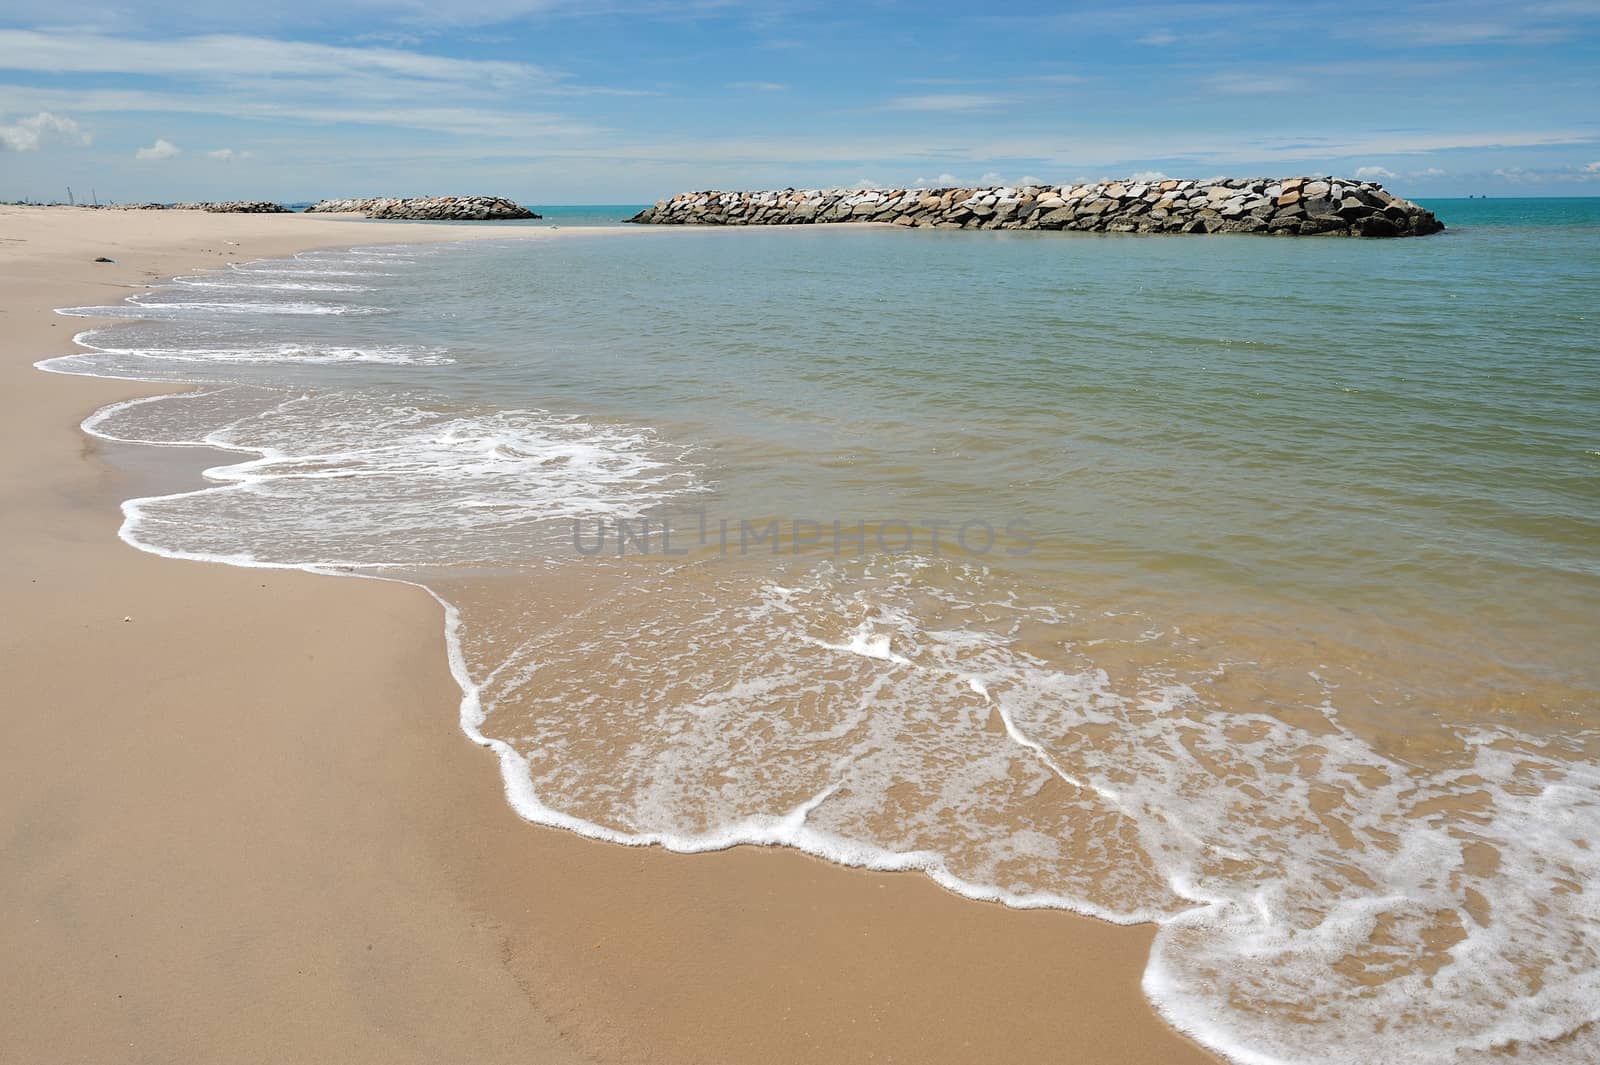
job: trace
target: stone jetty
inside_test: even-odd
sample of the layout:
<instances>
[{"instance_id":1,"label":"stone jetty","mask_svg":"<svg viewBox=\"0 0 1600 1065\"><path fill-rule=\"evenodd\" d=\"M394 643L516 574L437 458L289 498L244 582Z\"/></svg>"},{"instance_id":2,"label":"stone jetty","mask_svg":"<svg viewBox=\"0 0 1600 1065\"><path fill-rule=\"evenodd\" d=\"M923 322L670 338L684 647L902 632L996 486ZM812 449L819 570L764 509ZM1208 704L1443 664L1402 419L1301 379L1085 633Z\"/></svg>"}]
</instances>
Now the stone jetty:
<instances>
[{"instance_id":1,"label":"stone jetty","mask_svg":"<svg viewBox=\"0 0 1600 1065\"><path fill-rule=\"evenodd\" d=\"M491 220L536 219L542 217L506 198L485 196L463 197L376 198L356 199L323 199L309 208L307 213L359 213L375 219L438 220Z\"/></svg>"},{"instance_id":2,"label":"stone jetty","mask_svg":"<svg viewBox=\"0 0 1600 1065\"><path fill-rule=\"evenodd\" d=\"M1427 235L1445 228L1430 211L1391 194L1376 183L1329 177L1292 177L1201 180L1134 180L1075 185L875 190L816 189L755 192L691 192L658 202L628 220L640 224L763 225L869 222L952 229L1059 230L1117 233L1234 233L1392 237Z\"/></svg>"},{"instance_id":3,"label":"stone jetty","mask_svg":"<svg viewBox=\"0 0 1600 1065\"><path fill-rule=\"evenodd\" d=\"M263 201L228 201L224 202L187 202L171 205L174 210L199 210L215 213L243 213L254 214L277 213L291 213L289 209L275 202Z\"/></svg>"}]
</instances>

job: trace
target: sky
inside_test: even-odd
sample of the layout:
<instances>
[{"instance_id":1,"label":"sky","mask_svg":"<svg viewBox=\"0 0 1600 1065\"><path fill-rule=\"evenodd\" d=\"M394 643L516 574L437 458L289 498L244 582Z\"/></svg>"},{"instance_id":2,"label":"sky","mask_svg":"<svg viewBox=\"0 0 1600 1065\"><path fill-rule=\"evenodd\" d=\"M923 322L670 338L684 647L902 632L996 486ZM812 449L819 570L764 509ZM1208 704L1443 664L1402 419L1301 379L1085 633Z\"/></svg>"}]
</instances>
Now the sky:
<instances>
[{"instance_id":1,"label":"sky","mask_svg":"<svg viewBox=\"0 0 1600 1065\"><path fill-rule=\"evenodd\" d=\"M1371 178L1408 197L1600 194L1600 0L1393 2L1030 4L657 0L391 0L212 0L206 4L6 1L0 7L0 200L86 198L113 201L256 198L295 202L330 196L494 194L533 204L641 204L690 189L1051 183L1143 175L1186 177L1333 174Z\"/></svg>"}]
</instances>

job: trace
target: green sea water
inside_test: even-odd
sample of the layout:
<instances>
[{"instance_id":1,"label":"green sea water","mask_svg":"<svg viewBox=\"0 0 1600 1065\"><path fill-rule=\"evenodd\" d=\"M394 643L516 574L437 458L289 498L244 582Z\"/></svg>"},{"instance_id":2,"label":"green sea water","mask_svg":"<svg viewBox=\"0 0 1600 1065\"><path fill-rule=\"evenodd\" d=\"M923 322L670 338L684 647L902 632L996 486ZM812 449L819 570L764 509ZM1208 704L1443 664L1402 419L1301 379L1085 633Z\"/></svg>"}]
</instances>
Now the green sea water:
<instances>
[{"instance_id":1,"label":"green sea water","mask_svg":"<svg viewBox=\"0 0 1600 1065\"><path fill-rule=\"evenodd\" d=\"M642 232L638 238L440 253L451 265L395 279L400 312L360 321L360 336L399 345L424 336L451 349L457 364L403 377L456 398L645 423L696 450L726 516L869 520L1026 522L1034 534L1033 562L1084 565L1130 578L1245 587L1369 606L1418 598L1457 611L1517 612L1534 583L1556 608L1600 576L1599 360L1594 314L1600 287L1600 200L1464 200L1430 203L1452 227L1436 241L1125 240L1004 233L908 234L868 230Z\"/></svg>"}]
</instances>

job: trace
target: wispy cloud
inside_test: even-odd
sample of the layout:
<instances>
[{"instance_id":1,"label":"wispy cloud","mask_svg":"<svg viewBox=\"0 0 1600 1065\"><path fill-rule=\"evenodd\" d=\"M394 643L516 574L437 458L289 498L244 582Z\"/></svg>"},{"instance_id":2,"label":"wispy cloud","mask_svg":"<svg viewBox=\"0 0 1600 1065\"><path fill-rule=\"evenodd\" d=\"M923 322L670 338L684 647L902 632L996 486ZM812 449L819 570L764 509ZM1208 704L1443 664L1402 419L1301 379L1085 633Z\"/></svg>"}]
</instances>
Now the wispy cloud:
<instances>
[{"instance_id":1,"label":"wispy cloud","mask_svg":"<svg viewBox=\"0 0 1600 1065\"><path fill-rule=\"evenodd\" d=\"M1529 185L1588 183L1600 181L1600 161L1579 167L1543 168L1510 167L1494 169L1493 175L1510 184Z\"/></svg>"},{"instance_id":2,"label":"wispy cloud","mask_svg":"<svg viewBox=\"0 0 1600 1065\"><path fill-rule=\"evenodd\" d=\"M903 96L893 98L885 104L886 110L943 113L961 113L993 110L1009 102L1006 97L980 94L944 93Z\"/></svg>"},{"instance_id":3,"label":"wispy cloud","mask_svg":"<svg viewBox=\"0 0 1600 1065\"><path fill-rule=\"evenodd\" d=\"M1572 36L1577 30L1565 25L1485 21L1459 21L1446 18L1419 22L1391 24L1387 29L1409 45L1449 47L1504 44L1535 45L1556 43Z\"/></svg>"},{"instance_id":4,"label":"wispy cloud","mask_svg":"<svg viewBox=\"0 0 1600 1065\"><path fill-rule=\"evenodd\" d=\"M761 92L780 92L789 89L788 84L766 81L739 81L726 84L725 88L738 91Z\"/></svg>"},{"instance_id":5,"label":"wispy cloud","mask_svg":"<svg viewBox=\"0 0 1600 1065\"><path fill-rule=\"evenodd\" d=\"M1356 178L1365 180L1376 179L1392 179L1399 176L1394 172L1382 166L1370 165L1357 168L1353 173Z\"/></svg>"},{"instance_id":6,"label":"wispy cloud","mask_svg":"<svg viewBox=\"0 0 1600 1065\"><path fill-rule=\"evenodd\" d=\"M53 73L116 73L229 80L251 77L323 78L373 74L426 82L466 84L503 89L556 84L563 76L526 63L502 60L460 59L388 47L351 47L260 37L217 35L150 40L104 36L92 33L0 29L0 52L8 69Z\"/></svg>"},{"instance_id":7,"label":"wispy cloud","mask_svg":"<svg viewBox=\"0 0 1600 1065\"><path fill-rule=\"evenodd\" d=\"M1224 72L1209 76L1208 85L1214 91L1232 94L1284 94L1298 91L1302 86L1299 79L1286 74L1253 73L1245 72Z\"/></svg>"},{"instance_id":8,"label":"wispy cloud","mask_svg":"<svg viewBox=\"0 0 1600 1065\"><path fill-rule=\"evenodd\" d=\"M463 137L494 137L523 142L553 138L600 137L608 131L584 124L557 113L504 111L490 106L438 106L410 98L374 101L362 106L341 106L316 92L249 92L244 86L194 94L121 89L42 89L0 85L0 107L19 109L37 107L86 113L155 112L302 123L314 125L344 124L431 131Z\"/></svg>"},{"instance_id":9,"label":"wispy cloud","mask_svg":"<svg viewBox=\"0 0 1600 1065\"><path fill-rule=\"evenodd\" d=\"M582 85L565 74L521 61L455 58L388 47L359 47L226 35L139 40L54 30L0 30L0 64L13 69L51 75L80 75L76 89L0 84L0 108L37 107L47 111L84 113L141 111L275 121L286 124L348 124L427 131L464 137L499 138L526 145L542 139L604 136L605 128L554 111L529 109L531 101L598 94L638 94L645 90ZM99 87L112 75L123 75L117 88Z\"/></svg>"},{"instance_id":10,"label":"wispy cloud","mask_svg":"<svg viewBox=\"0 0 1600 1065\"><path fill-rule=\"evenodd\" d=\"M207 151L205 154L211 159L226 162L231 162L237 160L245 160L253 158L254 153L248 150L240 151L225 147Z\"/></svg>"}]
</instances>

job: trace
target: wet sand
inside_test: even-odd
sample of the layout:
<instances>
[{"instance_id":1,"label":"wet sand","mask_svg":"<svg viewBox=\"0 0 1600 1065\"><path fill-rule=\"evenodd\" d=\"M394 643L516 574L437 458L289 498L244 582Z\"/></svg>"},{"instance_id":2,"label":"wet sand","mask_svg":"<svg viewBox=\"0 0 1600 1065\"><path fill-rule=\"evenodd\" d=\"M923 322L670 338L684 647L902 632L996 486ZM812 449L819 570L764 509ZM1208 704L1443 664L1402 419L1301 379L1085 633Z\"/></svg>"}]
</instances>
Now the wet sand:
<instances>
[{"instance_id":1,"label":"wet sand","mask_svg":"<svg viewBox=\"0 0 1600 1065\"><path fill-rule=\"evenodd\" d=\"M1213 1061L1157 1018L1138 990L1152 928L1119 928L1061 912L1019 912L957 898L918 875L845 870L790 851L745 848L699 857L603 844L523 823L505 803L492 757L460 733L437 604L420 588L169 560L137 552L117 540L118 501L156 484L196 483L205 455L185 451L116 464L77 424L100 405L157 388L36 372L33 360L66 353L83 322L51 314L53 307L114 302L141 284L193 268L317 247L507 234L552 240L549 231L359 223L315 217L0 208L0 435L0 534L5 542L0 620L0 775L8 783L0 807L0 936L9 956L0 984L7 1058L19 1061L942 1062L1017 1060L1120 1063Z\"/></svg>"}]
</instances>

